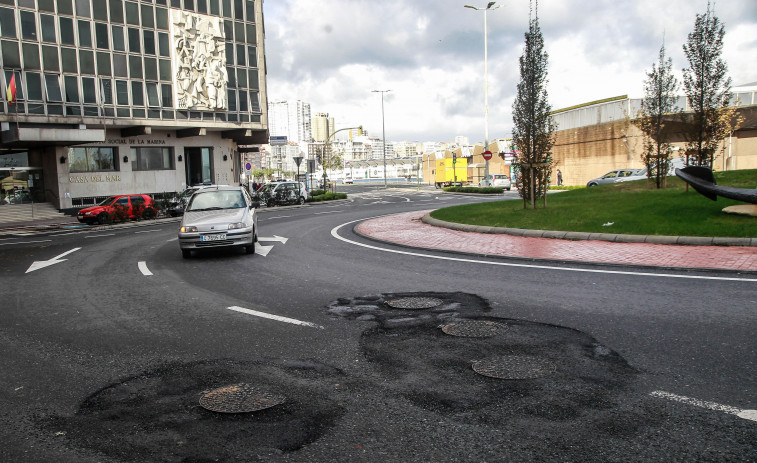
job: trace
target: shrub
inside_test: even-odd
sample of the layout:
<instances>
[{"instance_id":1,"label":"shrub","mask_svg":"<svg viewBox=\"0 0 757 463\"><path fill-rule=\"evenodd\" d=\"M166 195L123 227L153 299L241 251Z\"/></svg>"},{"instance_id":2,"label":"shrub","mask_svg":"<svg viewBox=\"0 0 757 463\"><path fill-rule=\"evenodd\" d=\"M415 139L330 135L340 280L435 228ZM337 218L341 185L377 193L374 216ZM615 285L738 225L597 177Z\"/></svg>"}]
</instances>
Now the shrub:
<instances>
[{"instance_id":1,"label":"shrub","mask_svg":"<svg viewBox=\"0 0 757 463\"><path fill-rule=\"evenodd\" d=\"M323 194L315 196L310 196L307 201L310 202L317 202L342 199L347 199L347 194L343 193L336 193L328 192Z\"/></svg>"},{"instance_id":2,"label":"shrub","mask_svg":"<svg viewBox=\"0 0 757 463\"><path fill-rule=\"evenodd\" d=\"M443 191L450 192L470 193L487 194L503 194L503 188L493 187L479 188L481 187L470 187L452 186L450 187L445 187Z\"/></svg>"}]
</instances>

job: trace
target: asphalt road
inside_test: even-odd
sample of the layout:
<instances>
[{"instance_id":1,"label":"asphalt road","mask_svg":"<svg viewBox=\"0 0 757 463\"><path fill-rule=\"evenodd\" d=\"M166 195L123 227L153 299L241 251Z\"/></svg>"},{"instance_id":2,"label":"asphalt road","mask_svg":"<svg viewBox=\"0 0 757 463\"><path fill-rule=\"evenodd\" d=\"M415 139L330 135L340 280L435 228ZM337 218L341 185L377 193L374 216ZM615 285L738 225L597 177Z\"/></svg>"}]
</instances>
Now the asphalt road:
<instances>
[{"instance_id":1,"label":"asphalt road","mask_svg":"<svg viewBox=\"0 0 757 463\"><path fill-rule=\"evenodd\" d=\"M344 186L352 193L348 202L259 210L260 241L255 256L238 251L208 251L183 260L176 239L177 222L156 222L136 227L98 228L0 239L0 280L4 298L0 315L0 440L0 461L101 462L164 461L477 461L757 461L756 369L757 285L752 276L733 281L665 277L669 272L615 275L600 267L554 265L552 269L491 265L508 261L411 250L369 241L352 233L352 226L367 217L491 199L441 195L432 189L378 190ZM226 413L268 405L274 406L253 412Z\"/></svg>"}]
</instances>

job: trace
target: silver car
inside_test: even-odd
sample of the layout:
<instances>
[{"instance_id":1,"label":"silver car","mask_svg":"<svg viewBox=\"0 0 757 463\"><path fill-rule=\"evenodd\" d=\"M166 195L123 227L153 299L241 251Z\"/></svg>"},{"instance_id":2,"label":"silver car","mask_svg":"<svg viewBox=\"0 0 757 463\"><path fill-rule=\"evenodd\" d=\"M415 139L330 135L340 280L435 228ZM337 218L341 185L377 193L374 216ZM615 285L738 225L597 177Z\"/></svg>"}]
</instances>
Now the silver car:
<instances>
[{"instance_id":1,"label":"silver car","mask_svg":"<svg viewBox=\"0 0 757 463\"><path fill-rule=\"evenodd\" d=\"M257 216L252 199L246 189L241 187L223 186L203 188L194 193L186 207L179 232L179 243L184 258L190 258L192 250L221 247L233 247L240 246L244 248L248 254L254 253L255 244L258 240L258 225Z\"/></svg>"},{"instance_id":2,"label":"silver car","mask_svg":"<svg viewBox=\"0 0 757 463\"><path fill-rule=\"evenodd\" d=\"M594 179L590 180L587 184L588 187L596 186L606 184L621 182L630 177L635 177L631 180L639 179L636 176L639 170L633 169L619 169L607 173L601 177Z\"/></svg>"}]
</instances>

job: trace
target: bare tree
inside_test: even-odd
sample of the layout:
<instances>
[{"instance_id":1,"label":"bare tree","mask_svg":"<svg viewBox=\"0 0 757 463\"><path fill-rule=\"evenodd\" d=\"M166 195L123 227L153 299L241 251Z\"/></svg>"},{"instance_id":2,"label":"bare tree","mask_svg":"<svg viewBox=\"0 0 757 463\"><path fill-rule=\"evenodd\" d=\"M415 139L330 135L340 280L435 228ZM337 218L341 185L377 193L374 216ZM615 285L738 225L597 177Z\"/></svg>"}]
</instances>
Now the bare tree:
<instances>
[{"instance_id":1,"label":"bare tree","mask_svg":"<svg viewBox=\"0 0 757 463\"><path fill-rule=\"evenodd\" d=\"M525 49L519 61L521 79L517 86L517 93L513 108L513 143L519 154L514 164L520 172L521 179L518 184L519 194L524 200L524 209L529 205L534 209L536 198L542 198L546 207L546 196L549 186L549 173L551 169L551 151L554 141L555 125L550 115L551 111L547 93L547 67L548 55L544 49L544 43L538 20L538 13L529 22L529 30L525 35Z\"/></svg>"},{"instance_id":2,"label":"bare tree","mask_svg":"<svg viewBox=\"0 0 757 463\"><path fill-rule=\"evenodd\" d=\"M644 134L643 160L646 166L648 179L654 178L657 189L664 188L672 152L671 135L665 126L666 117L678 110L675 105L678 83L672 72L672 60L665 57L665 49L664 45L660 47L658 63L652 65L652 70L647 73L647 78L644 83L644 95L638 116L633 122Z\"/></svg>"}]
</instances>

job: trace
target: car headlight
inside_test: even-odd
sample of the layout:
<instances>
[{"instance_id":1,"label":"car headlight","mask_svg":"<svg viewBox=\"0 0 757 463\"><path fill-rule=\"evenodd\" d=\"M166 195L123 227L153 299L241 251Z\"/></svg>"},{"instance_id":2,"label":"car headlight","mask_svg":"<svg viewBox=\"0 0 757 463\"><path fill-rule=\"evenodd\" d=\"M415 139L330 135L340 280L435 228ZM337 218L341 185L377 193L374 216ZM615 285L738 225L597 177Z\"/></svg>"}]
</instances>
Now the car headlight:
<instances>
[{"instance_id":1,"label":"car headlight","mask_svg":"<svg viewBox=\"0 0 757 463\"><path fill-rule=\"evenodd\" d=\"M184 226L180 228L180 232L183 233L187 233L198 232L198 228L195 226Z\"/></svg>"},{"instance_id":2,"label":"car headlight","mask_svg":"<svg viewBox=\"0 0 757 463\"><path fill-rule=\"evenodd\" d=\"M247 225L246 224L242 222L237 222L239 223L233 223L229 224L228 228L229 230L236 229L241 229L246 228Z\"/></svg>"}]
</instances>

